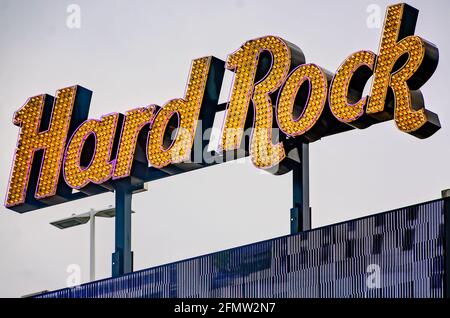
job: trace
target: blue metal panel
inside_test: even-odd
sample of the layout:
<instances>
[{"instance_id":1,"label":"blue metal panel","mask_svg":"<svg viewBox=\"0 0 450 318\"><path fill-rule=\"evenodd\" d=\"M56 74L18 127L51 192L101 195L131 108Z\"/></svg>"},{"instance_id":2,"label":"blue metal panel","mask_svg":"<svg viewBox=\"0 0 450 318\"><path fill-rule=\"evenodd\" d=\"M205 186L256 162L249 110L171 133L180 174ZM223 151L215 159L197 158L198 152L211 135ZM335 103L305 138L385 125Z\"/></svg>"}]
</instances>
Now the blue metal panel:
<instances>
[{"instance_id":1,"label":"blue metal panel","mask_svg":"<svg viewBox=\"0 0 450 318\"><path fill-rule=\"evenodd\" d=\"M446 240L444 228L444 199L312 230L228 250L128 274L120 277L103 280L48 293L38 297L130 297L145 298L178 297L182 298L199 297L246 297L250 298L271 297L281 298L288 297L388 297L441 298L445 296L444 287L444 244ZM373 268L379 269L379 289L373 283Z\"/></svg>"}]
</instances>

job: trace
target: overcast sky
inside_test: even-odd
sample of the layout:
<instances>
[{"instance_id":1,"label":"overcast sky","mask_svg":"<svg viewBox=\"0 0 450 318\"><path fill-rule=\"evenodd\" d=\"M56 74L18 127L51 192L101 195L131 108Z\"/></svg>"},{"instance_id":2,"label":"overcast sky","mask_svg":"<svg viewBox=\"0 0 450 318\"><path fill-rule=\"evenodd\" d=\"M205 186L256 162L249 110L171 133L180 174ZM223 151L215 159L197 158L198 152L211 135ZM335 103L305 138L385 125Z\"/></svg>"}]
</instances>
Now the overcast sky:
<instances>
[{"instance_id":1,"label":"overcast sky","mask_svg":"<svg viewBox=\"0 0 450 318\"><path fill-rule=\"evenodd\" d=\"M266 35L277 35L297 45L304 51L307 60L334 72L346 57L357 50L367 49L377 52L381 29L367 23L372 4L380 5L382 16L389 1L298 1L267 0L177 1L60 1L0 0L0 119L2 150L0 154L0 191L2 199L6 191L11 162L19 129L11 124L13 113L31 96L44 93L54 94L57 89L76 84L94 91L89 118L95 118L113 111L123 112L134 107L160 104L183 95L191 60L204 56L213 55L223 60L247 40ZM449 59L450 1L408 1L420 11L416 34L436 44L440 50L440 63L436 72L422 90L427 108L439 115L442 129L429 139L421 140L399 131L391 121L363 130L357 130L322 139L310 146L310 169L312 224L316 227L438 198L442 189L450 188L450 146L450 110L447 97L450 69ZM133 245L136 270L279 236L289 233L289 210L291 206L291 175L275 176L261 172L246 160L216 166L150 183L148 192L133 196ZM47 289L65 288L71 263L81 266L81 282L89 280L89 225L63 230L50 226L49 222L94 208L100 209L114 203L114 194L109 193L21 215L0 207L0 296L12 297ZM111 275L111 254L114 248L114 220L100 219L97 223L97 277L103 278ZM67 24L69 4L77 4L81 10L80 29Z\"/></svg>"}]
</instances>

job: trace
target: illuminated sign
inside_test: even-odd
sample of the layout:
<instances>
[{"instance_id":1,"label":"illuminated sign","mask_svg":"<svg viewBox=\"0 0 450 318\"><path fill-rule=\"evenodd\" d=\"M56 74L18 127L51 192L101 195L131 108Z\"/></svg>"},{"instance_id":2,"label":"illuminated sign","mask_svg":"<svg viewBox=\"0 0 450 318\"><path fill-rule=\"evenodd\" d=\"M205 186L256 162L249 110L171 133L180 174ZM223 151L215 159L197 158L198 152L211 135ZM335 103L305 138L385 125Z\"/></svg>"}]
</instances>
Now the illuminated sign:
<instances>
[{"instance_id":1,"label":"illuminated sign","mask_svg":"<svg viewBox=\"0 0 450 318\"><path fill-rule=\"evenodd\" d=\"M7 207L20 213L112 190L121 181L137 187L143 183L249 155L256 167L278 174L289 172L293 163L298 162L298 147L303 143L313 142L323 137L357 128L362 129L378 123L393 119L400 130L419 138L427 138L440 129L438 116L425 108L423 97L419 90L433 74L438 64L438 48L414 34L418 11L405 3L388 7L378 54L365 50L354 53L343 62L334 75L316 64L307 63L301 49L280 37L268 36L248 41L230 55L225 62L212 56L193 60L184 97L171 100L161 107L154 105L133 109L124 114L112 113L97 119L87 119L91 95L90 91L77 85L58 90L55 97L43 94L29 98L23 107L14 114L13 124L21 127L5 202ZM207 151L216 112L225 110L219 146L216 151ZM235 72L229 102L219 105L219 96L225 69ZM364 88L372 76L373 80L370 96L363 96Z\"/></svg>"}]
</instances>

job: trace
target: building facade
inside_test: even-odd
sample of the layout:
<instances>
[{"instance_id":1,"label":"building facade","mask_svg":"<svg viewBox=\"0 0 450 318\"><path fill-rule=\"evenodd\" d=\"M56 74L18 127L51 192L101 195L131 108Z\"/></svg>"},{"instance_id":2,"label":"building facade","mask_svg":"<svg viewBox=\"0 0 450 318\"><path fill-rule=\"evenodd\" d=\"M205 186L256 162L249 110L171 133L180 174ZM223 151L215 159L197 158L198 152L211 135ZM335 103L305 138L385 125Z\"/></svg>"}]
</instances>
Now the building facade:
<instances>
[{"instance_id":1,"label":"building facade","mask_svg":"<svg viewBox=\"0 0 450 318\"><path fill-rule=\"evenodd\" d=\"M447 298L449 260L447 250L449 230L448 220L450 199L441 199L312 230L294 235L286 236L131 273L121 277L102 280L51 292L38 296L44 298L78 297L163 298L220 298L224 297L241 298L334 298L338 297L365 298Z\"/></svg>"}]
</instances>

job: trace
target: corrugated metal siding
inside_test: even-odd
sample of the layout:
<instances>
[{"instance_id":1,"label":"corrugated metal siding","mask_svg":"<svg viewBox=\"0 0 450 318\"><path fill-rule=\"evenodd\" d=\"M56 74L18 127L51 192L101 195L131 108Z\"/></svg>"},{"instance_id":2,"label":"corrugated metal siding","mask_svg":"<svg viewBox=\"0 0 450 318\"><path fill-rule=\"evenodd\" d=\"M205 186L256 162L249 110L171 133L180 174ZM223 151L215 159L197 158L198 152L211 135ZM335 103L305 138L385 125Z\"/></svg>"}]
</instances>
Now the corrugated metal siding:
<instances>
[{"instance_id":1,"label":"corrugated metal siding","mask_svg":"<svg viewBox=\"0 0 450 318\"><path fill-rule=\"evenodd\" d=\"M444 294L443 286L444 282L444 206L443 199L411 207L346 222L293 235L270 240L132 273L122 277L103 280L52 292L38 296L43 298L66 297L121 297L146 298L179 297L183 298L200 297L204 298L239 297L253 298L316 297L420 297L442 298ZM370 288L367 281L374 282L370 273L371 265L379 271L380 288Z\"/></svg>"}]
</instances>

